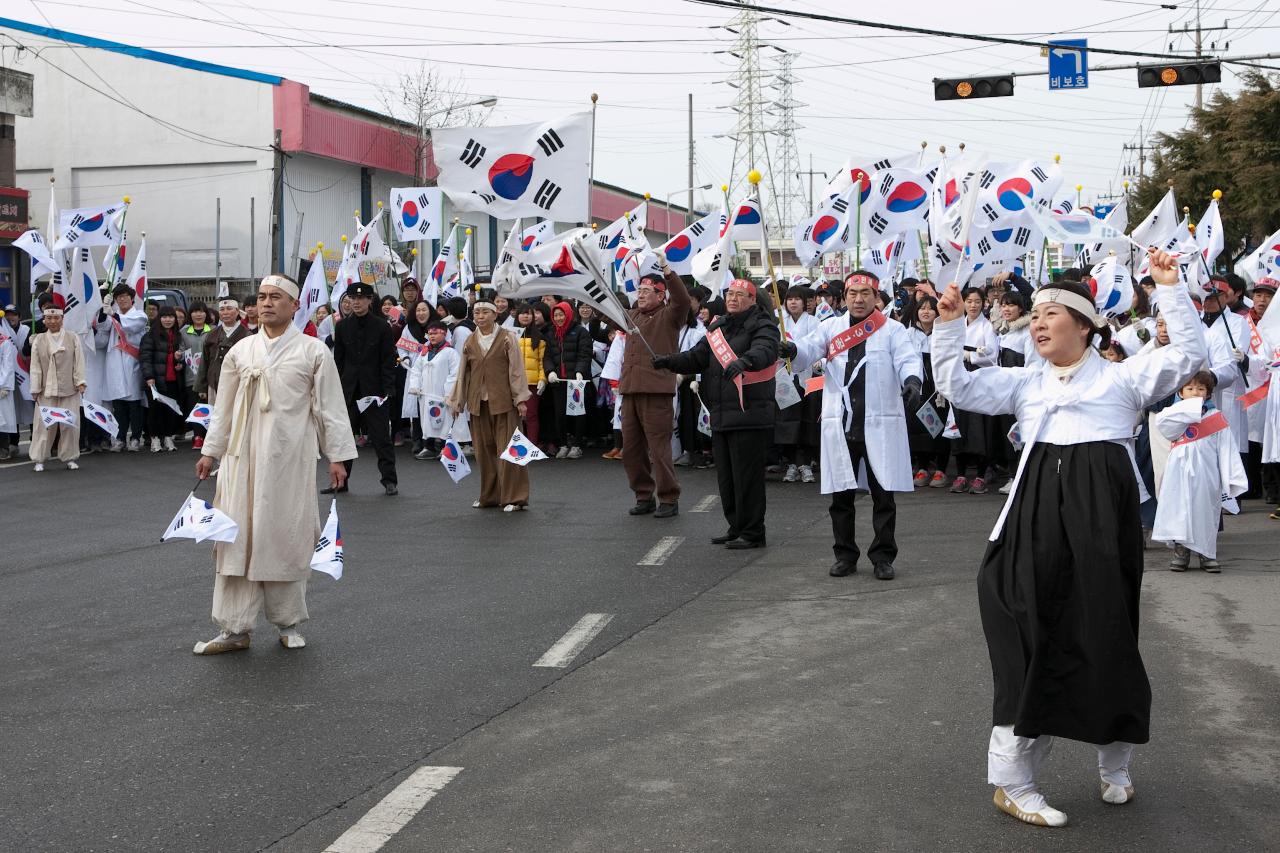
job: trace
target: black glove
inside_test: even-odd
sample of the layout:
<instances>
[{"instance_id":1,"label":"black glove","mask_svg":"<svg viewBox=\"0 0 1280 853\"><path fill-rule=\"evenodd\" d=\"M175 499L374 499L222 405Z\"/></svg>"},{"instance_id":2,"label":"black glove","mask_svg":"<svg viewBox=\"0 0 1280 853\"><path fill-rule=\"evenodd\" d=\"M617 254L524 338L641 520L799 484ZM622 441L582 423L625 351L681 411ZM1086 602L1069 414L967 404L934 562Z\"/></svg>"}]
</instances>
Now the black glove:
<instances>
[{"instance_id":1,"label":"black glove","mask_svg":"<svg viewBox=\"0 0 1280 853\"><path fill-rule=\"evenodd\" d=\"M740 358L735 360L723 368L724 377L731 381L746 372L749 366L744 359Z\"/></svg>"},{"instance_id":2,"label":"black glove","mask_svg":"<svg viewBox=\"0 0 1280 853\"><path fill-rule=\"evenodd\" d=\"M672 370L675 362L675 355L656 355L652 357L652 366L658 370Z\"/></svg>"},{"instance_id":3,"label":"black glove","mask_svg":"<svg viewBox=\"0 0 1280 853\"><path fill-rule=\"evenodd\" d=\"M904 381L902 391L902 396L907 412L913 414L921 408L922 402L922 384L920 379L914 376L910 376Z\"/></svg>"},{"instance_id":4,"label":"black glove","mask_svg":"<svg viewBox=\"0 0 1280 853\"><path fill-rule=\"evenodd\" d=\"M785 359L792 359L796 357L798 353L798 347L793 341L782 341L779 345L779 357Z\"/></svg>"}]
</instances>

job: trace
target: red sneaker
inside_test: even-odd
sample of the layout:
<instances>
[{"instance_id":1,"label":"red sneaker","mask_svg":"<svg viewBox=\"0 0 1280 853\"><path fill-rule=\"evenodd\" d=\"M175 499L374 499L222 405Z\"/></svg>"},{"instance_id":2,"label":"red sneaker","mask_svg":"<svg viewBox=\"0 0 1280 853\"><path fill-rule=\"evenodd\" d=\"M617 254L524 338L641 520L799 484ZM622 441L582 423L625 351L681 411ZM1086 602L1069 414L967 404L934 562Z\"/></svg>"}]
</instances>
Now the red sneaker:
<instances>
[{"instance_id":1,"label":"red sneaker","mask_svg":"<svg viewBox=\"0 0 1280 853\"><path fill-rule=\"evenodd\" d=\"M193 449L197 450L202 449L204 443L204 439L200 436L196 436L193 440L192 445Z\"/></svg>"},{"instance_id":2,"label":"red sneaker","mask_svg":"<svg viewBox=\"0 0 1280 853\"><path fill-rule=\"evenodd\" d=\"M958 494L966 492L968 489L968 481L965 476L961 475L956 477L951 486L950 492Z\"/></svg>"},{"instance_id":3,"label":"red sneaker","mask_svg":"<svg viewBox=\"0 0 1280 853\"><path fill-rule=\"evenodd\" d=\"M947 484L945 473L939 470L935 472L929 484L930 488L944 488Z\"/></svg>"},{"instance_id":4,"label":"red sneaker","mask_svg":"<svg viewBox=\"0 0 1280 853\"><path fill-rule=\"evenodd\" d=\"M923 487L927 484L928 478L928 474L924 469L920 469L915 474L913 480L913 485L917 488Z\"/></svg>"}]
</instances>

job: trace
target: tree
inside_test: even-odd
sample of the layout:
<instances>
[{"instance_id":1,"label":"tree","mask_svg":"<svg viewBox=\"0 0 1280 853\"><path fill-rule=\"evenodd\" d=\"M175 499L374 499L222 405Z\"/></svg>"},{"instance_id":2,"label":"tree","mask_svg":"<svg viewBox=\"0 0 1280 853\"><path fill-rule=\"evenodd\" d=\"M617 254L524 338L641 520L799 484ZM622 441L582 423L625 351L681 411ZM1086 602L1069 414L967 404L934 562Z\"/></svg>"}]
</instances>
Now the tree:
<instances>
[{"instance_id":1,"label":"tree","mask_svg":"<svg viewBox=\"0 0 1280 853\"><path fill-rule=\"evenodd\" d=\"M379 99L386 113L413 126L414 130L405 144L413 147L416 185L423 185L431 142L432 128L483 125L488 119L492 107L476 106L477 96L465 91L465 78L444 78L436 68L422 62L415 70L401 75L394 86L379 90Z\"/></svg>"},{"instance_id":2,"label":"tree","mask_svg":"<svg viewBox=\"0 0 1280 853\"><path fill-rule=\"evenodd\" d=\"M1132 193L1130 218L1136 221L1157 204L1169 186L1173 187L1180 205L1190 206L1193 223L1205 210L1215 189L1221 189L1224 195L1220 203L1226 250L1221 261L1237 256L1280 228L1280 90L1277 78L1252 70L1242 73L1243 88L1233 96L1217 90L1204 109L1192 109L1191 126L1171 134L1157 134L1152 174L1139 179Z\"/></svg>"}]
</instances>

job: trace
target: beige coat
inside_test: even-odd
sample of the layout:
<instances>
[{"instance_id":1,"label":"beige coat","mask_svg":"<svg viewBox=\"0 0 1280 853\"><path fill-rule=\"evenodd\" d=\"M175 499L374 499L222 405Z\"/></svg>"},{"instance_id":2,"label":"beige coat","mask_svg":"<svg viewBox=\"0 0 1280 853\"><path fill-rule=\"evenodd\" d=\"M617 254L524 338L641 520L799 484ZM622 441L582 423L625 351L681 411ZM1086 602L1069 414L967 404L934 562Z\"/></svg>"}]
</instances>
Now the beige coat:
<instances>
[{"instance_id":1,"label":"beige coat","mask_svg":"<svg viewBox=\"0 0 1280 853\"><path fill-rule=\"evenodd\" d=\"M265 333L246 338L228 352L221 368L217 399L202 454L222 460L213 503L240 525L236 542L216 544L216 572L261 581L299 581L309 576L311 558L321 530L316 494L316 462L322 451L331 463L357 458L340 379L332 357L325 345L290 325L285 333L270 343Z\"/></svg>"},{"instance_id":2,"label":"beige coat","mask_svg":"<svg viewBox=\"0 0 1280 853\"><path fill-rule=\"evenodd\" d=\"M488 402L488 411L493 415L502 414L515 408L517 404L528 400L530 396L524 362L516 336L508 329L497 327L495 339L486 353L480 346L478 333L470 335L463 346L457 376L446 403L454 412L465 408L474 414L480 411L482 400Z\"/></svg>"},{"instance_id":3,"label":"beige coat","mask_svg":"<svg viewBox=\"0 0 1280 853\"><path fill-rule=\"evenodd\" d=\"M86 384L85 362L80 337L64 329L61 333L61 347L55 349L54 338L50 332L39 333L33 338L29 372L32 394L41 398L41 405L55 405L42 400L47 397L67 397L77 394L79 386Z\"/></svg>"}]
</instances>

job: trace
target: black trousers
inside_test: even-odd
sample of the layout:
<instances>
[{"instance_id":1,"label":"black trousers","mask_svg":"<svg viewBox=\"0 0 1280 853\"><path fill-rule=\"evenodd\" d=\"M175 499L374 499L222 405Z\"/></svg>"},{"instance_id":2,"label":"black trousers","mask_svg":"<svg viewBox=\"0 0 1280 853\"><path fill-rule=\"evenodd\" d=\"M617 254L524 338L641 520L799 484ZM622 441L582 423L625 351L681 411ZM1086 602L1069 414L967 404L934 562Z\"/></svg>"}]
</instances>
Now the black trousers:
<instances>
[{"instance_id":1,"label":"black trousers","mask_svg":"<svg viewBox=\"0 0 1280 853\"><path fill-rule=\"evenodd\" d=\"M896 518L896 503L893 493L882 488L867 462L867 479L873 506L872 520L873 540L867 554L873 564L884 562L892 563L896 558L898 551L895 538ZM834 540L833 549L836 559L856 564L861 554L855 540L855 506L856 490L847 490L833 493L830 509ZM865 442L848 441L848 445L853 470L857 471L860 463L867 458Z\"/></svg>"},{"instance_id":2,"label":"black trousers","mask_svg":"<svg viewBox=\"0 0 1280 853\"><path fill-rule=\"evenodd\" d=\"M119 428L117 439L123 441L130 439L141 440L145 424L145 410L141 400L116 400L111 402L113 414L117 421ZM152 405L160 405L153 400Z\"/></svg>"},{"instance_id":3,"label":"black trousers","mask_svg":"<svg viewBox=\"0 0 1280 853\"><path fill-rule=\"evenodd\" d=\"M766 455L772 436L772 427L763 429L713 430L712 443L722 509L728 525L728 533L752 542L763 542L765 538L766 491L765 486Z\"/></svg>"},{"instance_id":4,"label":"black trousers","mask_svg":"<svg viewBox=\"0 0 1280 853\"><path fill-rule=\"evenodd\" d=\"M356 430L362 429L376 453L381 484L398 484L395 462L395 456L390 434L389 403L370 405L362 414L355 403L351 401L348 405L349 419ZM349 478L353 467L354 460L346 460L344 464Z\"/></svg>"}]
</instances>

